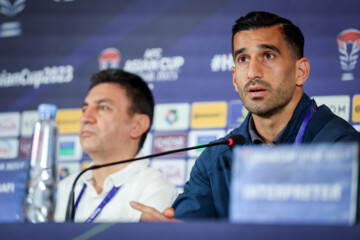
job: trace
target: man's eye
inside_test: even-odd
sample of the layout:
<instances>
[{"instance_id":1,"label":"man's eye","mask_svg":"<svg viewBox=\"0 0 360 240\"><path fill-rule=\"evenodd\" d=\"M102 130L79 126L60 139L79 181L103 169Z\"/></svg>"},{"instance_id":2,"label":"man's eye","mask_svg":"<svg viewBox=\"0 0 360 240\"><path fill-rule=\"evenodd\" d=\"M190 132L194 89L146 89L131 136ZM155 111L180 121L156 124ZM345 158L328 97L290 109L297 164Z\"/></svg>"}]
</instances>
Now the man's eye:
<instances>
[{"instance_id":1,"label":"man's eye","mask_svg":"<svg viewBox=\"0 0 360 240\"><path fill-rule=\"evenodd\" d=\"M241 56L238 58L238 62L241 63L246 62L247 61L247 57L245 56Z\"/></svg>"},{"instance_id":2,"label":"man's eye","mask_svg":"<svg viewBox=\"0 0 360 240\"><path fill-rule=\"evenodd\" d=\"M102 110L108 110L110 108L107 106L100 106L99 109Z\"/></svg>"},{"instance_id":3,"label":"man's eye","mask_svg":"<svg viewBox=\"0 0 360 240\"><path fill-rule=\"evenodd\" d=\"M264 56L264 58L270 60L268 59L273 59L275 56L271 53L265 53Z\"/></svg>"}]
</instances>

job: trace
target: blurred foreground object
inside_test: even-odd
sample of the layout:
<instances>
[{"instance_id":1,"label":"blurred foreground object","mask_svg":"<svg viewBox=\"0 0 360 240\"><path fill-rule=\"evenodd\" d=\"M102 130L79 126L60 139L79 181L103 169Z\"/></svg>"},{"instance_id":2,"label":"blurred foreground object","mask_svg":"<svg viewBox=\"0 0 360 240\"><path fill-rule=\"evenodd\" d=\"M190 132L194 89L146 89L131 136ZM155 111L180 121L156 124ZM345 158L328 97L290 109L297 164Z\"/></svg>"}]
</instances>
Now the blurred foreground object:
<instances>
[{"instance_id":1,"label":"blurred foreground object","mask_svg":"<svg viewBox=\"0 0 360 240\"><path fill-rule=\"evenodd\" d=\"M39 120L36 124L34 129L30 159L28 167L25 198L24 203L24 221L35 223L52 221L56 205L55 198L56 186L57 180L56 173L56 154L57 132L57 127L55 122L55 118L57 110L57 106L50 104L40 104L38 108L39 116Z\"/></svg>"}]
</instances>

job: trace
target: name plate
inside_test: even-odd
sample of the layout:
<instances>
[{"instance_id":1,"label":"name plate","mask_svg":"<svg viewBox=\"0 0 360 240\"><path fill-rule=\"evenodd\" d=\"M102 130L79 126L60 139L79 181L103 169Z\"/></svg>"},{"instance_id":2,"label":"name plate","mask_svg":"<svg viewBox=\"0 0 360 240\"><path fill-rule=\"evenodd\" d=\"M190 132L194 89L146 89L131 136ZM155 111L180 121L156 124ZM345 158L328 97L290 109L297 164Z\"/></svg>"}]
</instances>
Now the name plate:
<instances>
[{"instance_id":1,"label":"name plate","mask_svg":"<svg viewBox=\"0 0 360 240\"><path fill-rule=\"evenodd\" d=\"M252 223L308 224L322 224L349 225L354 223L356 218L358 171L358 144L338 144L303 145L295 147L291 145L240 147L234 149L230 198L229 217L231 222Z\"/></svg>"}]
</instances>

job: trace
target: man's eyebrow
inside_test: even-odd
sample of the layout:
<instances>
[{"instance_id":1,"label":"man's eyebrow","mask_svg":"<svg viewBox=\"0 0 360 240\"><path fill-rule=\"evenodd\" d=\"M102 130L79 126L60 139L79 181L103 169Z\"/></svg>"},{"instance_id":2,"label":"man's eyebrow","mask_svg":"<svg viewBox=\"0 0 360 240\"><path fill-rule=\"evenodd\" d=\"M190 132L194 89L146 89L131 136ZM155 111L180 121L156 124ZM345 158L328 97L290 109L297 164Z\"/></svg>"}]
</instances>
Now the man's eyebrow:
<instances>
[{"instance_id":1,"label":"man's eyebrow","mask_svg":"<svg viewBox=\"0 0 360 240\"><path fill-rule=\"evenodd\" d=\"M87 104L89 103L85 102L82 104L82 108L86 107L87 106L89 105Z\"/></svg>"},{"instance_id":2,"label":"man's eyebrow","mask_svg":"<svg viewBox=\"0 0 360 240\"><path fill-rule=\"evenodd\" d=\"M263 49L269 49L274 51L280 54L280 50L275 46L270 44L262 44L258 45L258 48ZM234 56L236 59L236 56L246 51L246 48L241 48L237 50L234 52Z\"/></svg>"},{"instance_id":3,"label":"man's eyebrow","mask_svg":"<svg viewBox=\"0 0 360 240\"><path fill-rule=\"evenodd\" d=\"M113 101L110 99L105 98L103 99L99 99L94 102L97 104L104 103L108 103L113 104Z\"/></svg>"},{"instance_id":4,"label":"man's eyebrow","mask_svg":"<svg viewBox=\"0 0 360 240\"><path fill-rule=\"evenodd\" d=\"M234 52L234 58L236 58L236 56L244 52L245 52L246 49L245 48L241 48L237 50Z\"/></svg>"},{"instance_id":5,"label":"man's eyebrow","mask_svg":"<svg viewBox=\"0 0 360 240\"><path fill-rule=\"evenodd\" d=\"M261 44L257 46L262 49L269 49L274 51L280 54L280 50L275 46L270 44Z\"/></svg>"},{"instance_id":6,"label":"man's eyebrow","mask_svg":"<svg viewBox=\"0 0 360 240\"><path fill-rule=\"evenodd\" d=\"M95 104L108 103L113 104L113 101L109 99L99 99L95 101ZM88 106L89 104L88 102L84 102L82 105L82 108Z\"/></svg>"}]
</instances>

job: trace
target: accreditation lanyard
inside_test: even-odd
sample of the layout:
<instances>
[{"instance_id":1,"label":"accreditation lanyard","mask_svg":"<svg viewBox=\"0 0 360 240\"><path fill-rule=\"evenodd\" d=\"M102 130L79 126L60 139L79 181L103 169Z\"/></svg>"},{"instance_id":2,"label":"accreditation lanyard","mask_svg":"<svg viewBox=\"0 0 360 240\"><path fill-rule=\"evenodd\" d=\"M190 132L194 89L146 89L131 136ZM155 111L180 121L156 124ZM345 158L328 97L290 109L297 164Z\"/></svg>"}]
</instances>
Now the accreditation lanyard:
<instances>
[{"instance_id":1,"label":"accreditation lanyard","mask_svg":"<svg viewBox=\"0 0 360 240\"><path fill-rule=\"evenodd\" d=\"M301 145L303 141L305 131L306 127L310 120L313 115L314 115L318 108L316 104L315 100L312 99L311 102L311 104L303 121L301 125L298 133L295 140L294 145L295 146Z\"/></svg>"},{"instance_id":2,"label":"accreditation lanyard","mask_svg":"<svg viewBox=\"0 0 360 240\"><path fill-rule=\"evenodd\" d=\"M115 195L121 187L122 186L116 187L114 186L103 200L90 216L85 222L85 223L89 223L93 222L103 209L106 205ZM85 183L79 195L75 204L75 209L74 207L75 213L81 198L83 195L87 186Z\"/></svg>"}]
</instances>

